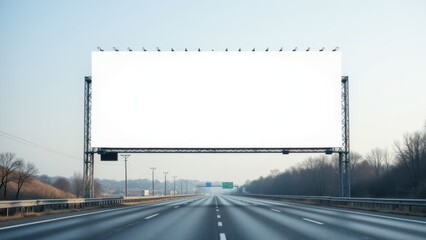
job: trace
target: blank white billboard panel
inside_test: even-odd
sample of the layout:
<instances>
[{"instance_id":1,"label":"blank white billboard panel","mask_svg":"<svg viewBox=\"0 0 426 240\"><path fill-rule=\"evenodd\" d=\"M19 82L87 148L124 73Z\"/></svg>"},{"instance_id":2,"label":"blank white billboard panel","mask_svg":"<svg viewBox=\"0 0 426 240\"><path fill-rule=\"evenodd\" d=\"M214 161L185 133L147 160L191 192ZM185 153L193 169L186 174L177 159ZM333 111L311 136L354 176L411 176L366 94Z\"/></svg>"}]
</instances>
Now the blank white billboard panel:
<instances>
[{"instance_id":1,"label":"blank white billboard panel","mask_svg":"<svg viewBox=\"0 0 426 240\"><path fill-rule=\"evenodd\" d=\"M341 58L340 52L213 52L92 52L92 147L109 148L266 148L316 147L321 148L341 146Z\"/></svg>"}]
</instances>

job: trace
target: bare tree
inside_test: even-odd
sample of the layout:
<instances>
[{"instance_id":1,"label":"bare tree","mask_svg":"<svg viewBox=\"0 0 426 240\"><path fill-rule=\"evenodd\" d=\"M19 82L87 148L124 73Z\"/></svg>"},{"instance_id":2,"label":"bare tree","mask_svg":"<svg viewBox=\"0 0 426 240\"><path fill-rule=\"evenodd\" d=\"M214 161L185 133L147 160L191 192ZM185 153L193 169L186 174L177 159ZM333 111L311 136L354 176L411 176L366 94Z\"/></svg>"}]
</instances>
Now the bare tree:
<instances>
[{"instance_id":1,"label":"bare tree","mask_svg":"<svg viewBox=\"0 0 426 240\"><path fill-rule=\"evenodd\" d=\"M406 134L402 144L398 143L395 144L395 150L397 159L399 164L405 167L409 174L414 185L414 187L418 185L420 181L426 179L426 130L423 132L416 132L412 134Z\"/></svg>"},{"instance_id":2,"label":"bare tree","mask_svg":"<svg viewBox=\"0 0 426 240\"><path fill-rule=\"evenodd\" d=\"M272 177L276 177L279 173L280 171L277 169L272 169L270 172L270 176Z\"/></svg>"},{"instance_id":3,"label":"bare tree","mask_svg":"<svg viewBox=\"0 0 426 240\"><path fill-rule=\"evenodd\" d=\"M67 192L71 193L72 191L71 185L69 181L64 177L58 177L54 183L53 182L53 186L65 192Z\"/></svg>"},{"instance_id":4,"label":"bare tree","mask_svg":"<svg viewBox=\"0 0 426 240\"><path fill-rule=\"evenodd\" d=\"M94 181L94 193L95 197L102 197L103 190L101 182L96 179Z\"/></svg>"},{"instance_id":5,"label":"bare tree","mask_svg":"<svg viewBox=\"0 0 426 240\"><path fill-rule=\"evenodd\" d=\"M15 159L15 154L13 153L8 152L4 153L0 153L0 189L3 188L3 199L7 199L7 187L9 182L13 180L12 175L17 167L18 163Z\"/></svg>"},{"instance_id":6,"label":"bare tree","mask_svg":"<svg viewBox=\"0 0 426 240\"><path fill-rule=\"evenodd\" d=\"M393 161L393 156L386 148L384 151L384 159L383 157L384 163L384 169L386 174L389 174L390 168L392 167L394 160Z\"/></svg>"},{"instance_id":7,"label":"bare tree","mask_svg":"<svg viewBox=\"0 0 426 240\"><path fill-rule=\"evenodd\" d=\"M74 172L72 179L73 190L75 195L77 198L82 197L83 193L83 188L84 183L83 182L83 177L81 172Z\"/></svg>"},{"instance_id":8,"label":"bare tree","mask_svg":"<svg viewBox=\"0 0 426 240\"><path fill-rule=\"evenodd\" d=\"M16 199L18 200L20 191L23 185L28 182L31 182L33 178L38 172L38 170L33 163L27 162L26 165L23 159L17 159L17 165L15 177L13 180L17 185Z\"/></svg>"},{"instance_id":9,"label":"bare tree","mask_svg":"<svg viewBox=\"0 0 426 240\"><path fill-rule=\"evenodd\" d=\"M387 153L387 151L379 148L374 148L367 154L365 158L369 164L373 171L376 176L378 176L382 173L383 167L385 160L385 156Z\"/></svg>"},{"instance_id":10,"label":"bare tree","mask_svg":"<svg viewBox=\"0 0 426 240\"><path fill-rule=\"evenodd\" d=\"M52 184L51 179L48 175L44 174L42 175L41 175L37 177L39 181L40 181L47 184L51 185Z\"/></svg>"}]
</instances>

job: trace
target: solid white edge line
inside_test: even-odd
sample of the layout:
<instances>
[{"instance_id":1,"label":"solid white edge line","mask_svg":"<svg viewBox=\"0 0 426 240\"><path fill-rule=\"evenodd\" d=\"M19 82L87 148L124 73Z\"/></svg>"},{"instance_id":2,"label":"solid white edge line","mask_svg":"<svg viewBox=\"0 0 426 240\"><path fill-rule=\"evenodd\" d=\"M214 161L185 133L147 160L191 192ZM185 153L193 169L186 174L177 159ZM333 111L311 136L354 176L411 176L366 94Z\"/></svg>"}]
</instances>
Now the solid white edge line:
<instances>
[{"instance_id":1,"label":"solid white edge line","mask_svg":"<svg viewBox=\"0 0 426 240\"><path fill-rule=\"evenodd\" d=\"M101 211L92 212L69 216L57 218L50 219L33 222L20 224L16 225L1 227L0 226L0 231L3 230L11 229L21 227L39 224L44 223L57 221L69 219L74 218L91 215L103 213L108 212L117 211L127 209L149 206L148 204L143 206L125 207L117 208ZM172 201L172 202L157 204L150 205L150 206L159 206L169 204L174 202L176 201ZM179 201L180 199L176 200Z\"/></svg>"},{"instance_id":2,"label":"solid white edge line","mask_svg":"<svg viewBox=\"0 0 426 240\"><path fill-rule=\"evenodd\" d=\"M223 222L218 222L218 226L221 226L219 227L223 226L222 223Z\"/></svg>"},{"instance_id":3,"label":"solid white edge line","mask_svg":"<svg viewBox=\"0 0 426 240\"><path fill-rule=\"evenodd\" d=\"M303 220L317 224L321 225L325 224L324 223L313 220L306 218L302 218Z\"/></svg>"},{"instance_id":4,"label":"solid white edge line","mask_svg":"<svg viewBox=\"0 0 426 240\"><path fill-rule=\"evenodd\" d=\"M160 214L156 213L158 214L154 214L150 216L144 218L147 220L154 217L158 216Z\"/></svg>"},{"instance_id":5,"label":"solid white edge line","mask_svg":"<svg viewBox=\"0 0 426 240\"><path fill-rule=\"evenodd\" d=\"M174 207L175 209L180 207L181 206L176 206Z\"/></svg>"},{"instance_id":6,"label":"solid white edge line","mask_svg":"<svg viewBox=\"0 0 426 240\"><path fill-rule=\"evenodd\" d=\"M226 240L226 235L224 233L220 233L220 240Z\"/></svg>"}]
</instances>

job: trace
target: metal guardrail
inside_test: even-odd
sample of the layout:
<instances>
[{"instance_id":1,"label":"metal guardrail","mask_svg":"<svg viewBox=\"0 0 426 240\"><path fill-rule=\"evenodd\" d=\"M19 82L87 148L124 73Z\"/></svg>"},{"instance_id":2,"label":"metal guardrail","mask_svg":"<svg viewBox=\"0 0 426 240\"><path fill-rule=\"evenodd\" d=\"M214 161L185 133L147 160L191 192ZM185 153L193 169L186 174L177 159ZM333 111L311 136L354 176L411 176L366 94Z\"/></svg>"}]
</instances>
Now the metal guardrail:
<instances>
[{"instance_id":1,"label":"metal guardrail","mask_svg":"<svg viewBox=\"0 0 426 240\"><path fill-rule=\"evenodd\" d=\"M99 206L109 206L121 204L125 203L142 202L156 200L163 200L180 198L196 196L197 195L171 195L167 196L157 196L135 197L123 197L101 198L93 198L55 199L49 199L27 200L5 201L0 201L0 215L10 216L16 213L35 212L42 212L48 210L56 210L76 208L81 208Z\"/></svg>"},{"instance_id":2,"label":"metal guardrail","mask_svg":"<svg viewBox=\"0 0 426 240\"><path fill-rule=\"evenodd\" d=\"M386 212L402 213L407 214L422 215L426 215L426 199L402 199L380 198L344 198L340 197L318 196L305 196L283 195L270 195L248 194L242 195L243 196L268 199L289 201L321 205L343 207L371 210Z\"/></svg>"}]
</instances>

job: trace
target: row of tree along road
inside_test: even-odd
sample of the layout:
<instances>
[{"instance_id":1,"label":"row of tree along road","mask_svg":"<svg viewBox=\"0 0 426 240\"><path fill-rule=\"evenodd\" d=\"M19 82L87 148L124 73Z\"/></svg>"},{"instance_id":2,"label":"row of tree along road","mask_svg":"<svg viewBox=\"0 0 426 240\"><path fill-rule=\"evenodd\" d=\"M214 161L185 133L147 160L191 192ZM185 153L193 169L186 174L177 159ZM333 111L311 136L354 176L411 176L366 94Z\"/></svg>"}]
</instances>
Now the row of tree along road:
<instances>
[{"instance_id":1,"label":"row of tree along road","mask_svg":"<svg viewBox=\"0 0 426 240\"><path fill-rule=\"evenodd\" d=\"M426 198L426 124L424 130L404 135L402 142L396 142L391 152L385 149L377 148L373 149L364 156L355 152L350 153L351 162L350 166L352 197L384 197L407 198ZM338 156L336 155L329 157L324 156L315 158L309 158L297 166L280 173L278 170L272 170L270 175L253 181L247 181L245 185L238 190L255 194L300 195L323 196L338 196L339 192Z\"/></svg>"},{"instance_id":2,"label":"row of tree along road","mask_svg":"<svg viewBox=\"0 0 426 240\"><path fill-rule=\"evenodd\" d=\"M0 190L2 193L0 199L6 200L8 195L7 196L8 187L10 183L16 183L16 190L15 199L19 199L19 195L22 188L25 184L31 181L33 177L38 173L38 170L33 163L27 162L27 163L21 158L16 158L15 153L0 153Z\"/></svg>"},{"instance_id":3,"label":"row of tree along road","mask_svg":"<svg viewBox=\"0 0 426 240\"><path fill-rule=\"evenodd\" d=\"M405 135L402 142L395 144L392 152L385 149L375 148L364 156L355 152L351 152L351 161L350 166L352 197L387 197L410 198L426 198L426 125L423 130ZM332 157L323 156L306 160L299 165L280 173L278 170L272 170L270 175L253 181L248 181L238 190L256 194L298 195L325 196L339 196L339 187L338 158L335 153ZM25 185L31 185L38 171L34 164L25 161L21 158L17 158L15 153L0 153L0 200L19 199L21 191ZM39 185L35 186L37 192L42 192L42 183L54 189L49 191L61 191L59 195L49 194L29 195L24 198L59 198L82 197L83 193L83 178L81 173L76 173L69 179L62 177L50 177L43 175L37 177ZM95 185L95 196L102 197L102 186L97 179ZM8 193L9 189L14 190L14 194ZM146 186L151 185L147 179Z\"/></svg>"},{"instance_id":4,"label":"row of tree along road","mask_svg":"<svg viewBox=\"0 0 426 240\"><path fill-rule=\"evenodd\" d=\"M25 162L22 158L17 157L14 153L6 152L4 153L0 153L0 200L38 199L49 198L66 198L83 197L83 175L79 172L75 172L71 178L59 177L49 177L46 175L37 176L38 170L34 164L29 162ZM95 181L97 191L95 195L99 196L102 189L98 181Z\"/></svg>"}]
</instances>

